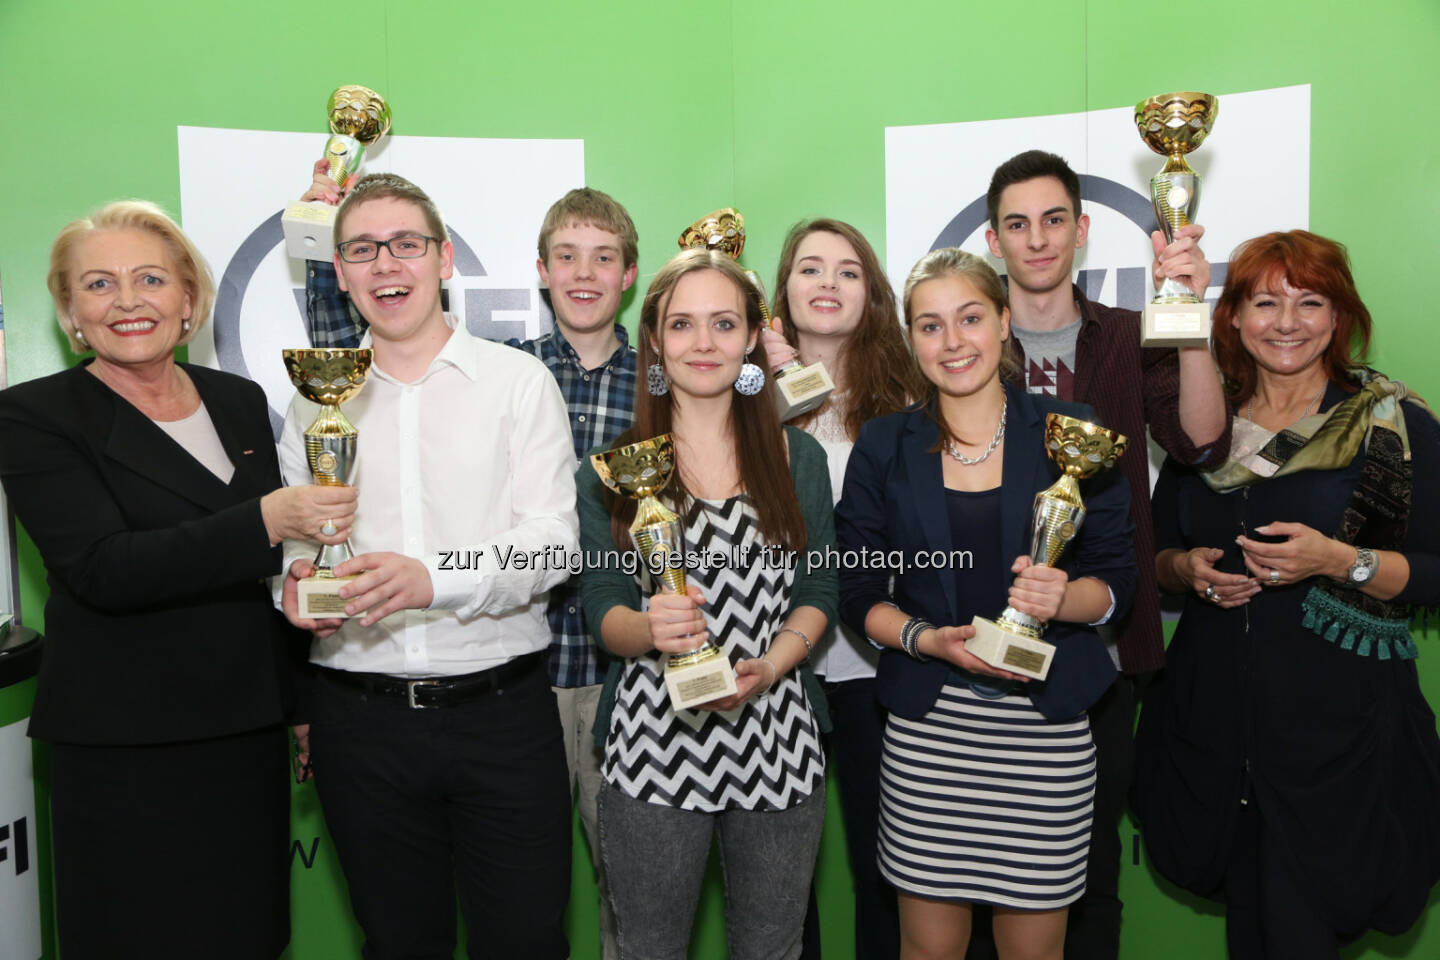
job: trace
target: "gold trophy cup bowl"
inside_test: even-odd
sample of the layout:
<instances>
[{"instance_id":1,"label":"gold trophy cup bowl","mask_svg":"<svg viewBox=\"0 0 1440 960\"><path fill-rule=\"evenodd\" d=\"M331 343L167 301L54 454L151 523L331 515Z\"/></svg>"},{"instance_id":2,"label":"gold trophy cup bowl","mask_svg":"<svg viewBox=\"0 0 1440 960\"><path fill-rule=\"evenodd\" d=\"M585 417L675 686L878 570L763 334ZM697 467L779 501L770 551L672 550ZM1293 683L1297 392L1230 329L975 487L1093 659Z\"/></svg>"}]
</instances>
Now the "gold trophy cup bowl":
<instances>
[{"instance_id":1,"label":"gold trophy cup bowl","mask_svg":"<svg viewBox=\"0 0 1440 960\"><path fill-rule=\"evenodd\" d=\"M1032 512L1030 557L1036 565L1055 565L1082 526L1086 512L1077 481L1112 467L1128 445L1128 438L1103 426L1051 412L1046 419L1045 444L1047 453L1063 471L1061 477L1035 497ZM1008 606L995 621L977 616L971 621L977 635L966 643L967 650L991 666L1043 681L1047 677L1056 647L1042 639L1046 622Z\"/></svg>"},{"instance_id":2,"label":"gold trophy cup bowl","mask_svg":"<svg viewBox=\"0 0 1440 960\"><path fill-rule=\"evenodd\" d=\"M775 374L776 399L781 421L786 421L820 407L834 390L834 381L820 362L805 366L795 359ZM745 245L746 235L743 215L735 208L723 208L705 215L686 228L679 237L680 249L700 248L718 251L738 262ZM768 298L762 281L753 270L745 269L746 275L758 291L764 324L772 329L777 328L768 306Z\"/></svg>"},{"instance_id":3,"label":"gold trophy cup bowl","mask_svg":"<svg viewBox=\"0 0 1440 960\"><path fill-rule=\"evenodd\" d=\"M340 404L354 397L362 389L373 359L371 349L333 348L329 349L285 349L282 353L287 372L300 395L320 406L316 418L304 432L306 456L314 482L321 485L348 485L354 472L358 432L342 412ZM354 556L348 539L340 544L321 546L315 560L313 574L299 582L299 615L305 619L345 618L345 600L338 596L340 586L354 577L336 578L332 569Z\"/></svg>"},{"instance_id":4,"label":"gold trophy cup bowl","mask_svg":"<svg viewBox=\"0 0 1440 960\"><path fill-rule=\"evenodd\" d=\"M682 595L686 589L685 569L679 561L683 554L683 526L679 517L658 499L658 495L670 481L675 467L673 441L669 433L593 455L590 462L600 479L611 491L637 501L636 517L629 530L642 562L669 590ZM701 646L682 654L667 654L663 676L674 709L679 711L736 693L735 675L726 655L712 640L707 638Z\"/></svg>"},{"instance_id":5,"label":"gold trophy cup bowl","mask_svg":"<svg viewBox=\"0 0 1440 960\"><path fill-rule=\"evenodd\" d=\"M1201 178L1188 163L1185 156L1199 147L1210 134L1218 115L1218 98L1198 92L1175 92L1152 97L1135 105L1135 121L1142 140L1155 152L1168 158L1163 169L1151 179L1151 197L1156 219L1167 243L1174 242L1176 231L1193 222L1199 199ZM1143 312L1142 342L1143 346L1196 346L1208 343L1210 332L1210 309L1200 296L1169 277Z\"/></svg>"},{"instance_id":6,"label":"gold trophy cup bowl","mask_svg":"<svg viewBox=\"0 0 1440 960\"><path fill-rule=\"evenodd\" d=\"M357 178L366 150L385 136L391 128L391 108L382 96L369 88L358 85L343 85L333 91L327 103L328 124L331 134L326 142L323 155L328 164L328 175L342 192ZM334 256L333 235L336 208L322 201L294 201L287 205L282 220L288 255L295 259L330 261Z\"/></svg>"}]
</instances>

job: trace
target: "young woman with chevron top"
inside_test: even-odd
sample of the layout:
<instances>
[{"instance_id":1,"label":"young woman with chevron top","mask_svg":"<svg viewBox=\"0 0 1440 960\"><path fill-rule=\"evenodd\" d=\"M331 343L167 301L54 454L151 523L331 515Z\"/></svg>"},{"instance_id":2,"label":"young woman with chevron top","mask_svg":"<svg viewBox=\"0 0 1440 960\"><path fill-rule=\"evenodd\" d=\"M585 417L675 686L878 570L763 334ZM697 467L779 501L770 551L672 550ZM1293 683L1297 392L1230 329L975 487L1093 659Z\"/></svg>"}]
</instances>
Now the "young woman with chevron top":
<instances>
[{"instance_id":1,"label":"young woman with chevron top","mask_svg":"<svg viewBox=\"0 0 1440 960\"><path fill-rule=\"evenodd\" d=\"M582 583L586 619L599 643L621 660L612 667L595 727L604 749L598 830L616 915L621 957L663 960L685 958L712 836L718 837L724 871L730 956L738 960L789 960L799 955L806 900L820 839L825 801L822 700L808 689L801 665L836 614L836 572L809 558L825 555L834 542L832 499L824 452L810 435L778 424L759 335L763 321L759 293L728 256L689 249L659 270L641 306L640 363L649 375L637 391L634 428L616 441L616 447L668 433L674 442L675 471L661 497L682 519L686 552L723 555L727 562L690 566L686 594L670 593L645 571L631 576L623 563L586 567ZM711 637L735 665L737 693L694 710L673 709L662 675L665 654L691 651ZM588 557L628 552L636 502L607 493L587 459L577 476L583 547Z\"/></svg>"}]
</instances>

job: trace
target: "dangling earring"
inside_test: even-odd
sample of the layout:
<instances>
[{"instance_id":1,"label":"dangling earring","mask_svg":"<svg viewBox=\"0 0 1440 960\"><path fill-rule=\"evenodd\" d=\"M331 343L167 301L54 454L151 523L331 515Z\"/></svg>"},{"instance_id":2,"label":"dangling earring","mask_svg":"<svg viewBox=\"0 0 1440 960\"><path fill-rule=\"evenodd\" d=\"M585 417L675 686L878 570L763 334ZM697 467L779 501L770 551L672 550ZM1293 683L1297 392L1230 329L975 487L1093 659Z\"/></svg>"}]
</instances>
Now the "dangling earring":
<instances>
[{"instance_id":1,"label":"dangling earring","mask_svg":"<svg viewBox=\"0 0 1440 960\"><path fill-rule=\"evenodd\" d=\"M747 359L752 351L746 351L746 359L734 384L735 389L744 396L754 396L762 390L765 383L765 374L762 368Z\"/></svg>"},{"instance_id":2,"label":"dangling earring","mask_svg":"<svg viewBox=\"0 0 1440 960\"><path fill-rule=\"evenodd\" d=\"M654 362L647 369L647 388L650 395L658 397L666 395L670 390L663 367L659 362Z\"/></svg>"}]
</instances>

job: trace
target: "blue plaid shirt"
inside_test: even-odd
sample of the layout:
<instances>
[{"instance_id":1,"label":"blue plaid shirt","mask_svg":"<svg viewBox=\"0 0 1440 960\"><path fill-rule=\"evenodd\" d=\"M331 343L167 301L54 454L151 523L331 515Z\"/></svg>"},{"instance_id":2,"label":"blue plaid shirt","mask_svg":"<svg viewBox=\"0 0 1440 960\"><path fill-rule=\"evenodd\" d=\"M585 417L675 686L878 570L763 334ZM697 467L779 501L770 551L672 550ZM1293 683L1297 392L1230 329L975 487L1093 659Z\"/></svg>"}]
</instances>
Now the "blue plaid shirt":
<instances>
[{"instance_id":1,"label":"blue plaid shirt","mask_svg":"<svg viewBox=\"0 0 1440 960\"><path fill-rule=\"evenodd\" d=\"M608 444L633 424L638 355L628 342L626 331L617 324L614 331L621 345L605 363L594 369L585 369L577 352L558 328L541 337L527 341L511 340L506 343L539 358L555 377L569 410L576 462L591 448ZM549 667L552 685L562 687L588 686L603 681L609 659L593 642L585 626L577 577L553 589L547 613L553 640L550 650Z\"/></svg>"},{"instance_id":2,"label":"blue plaid shirt","mask_svg":"<svg viewBox=\"0 0 1440 960\"><path fill-rule=\"evenodd\" d=\"M614 331L621 345L601 367L588 371L559 329L529 341L510 340L506 343L541 359L555 378L568 407L575 455L578 461L593 447L608 444L632 425L638 354L629 344L626 330L617 324ZM552 590L547 615L552 634L549 663L551 684L562 688L594 685L603 681L609 659L593 642L584 623L577 577ZM368 325L339 286L334 264L312 261L307 264L305 306L312 347L358 347Z\"/></svg>"},{"instance_id":3,"label":"blue plaid shirt","mask_svg":"<svg viewBox=\"0 0 1440 960\"><path fill-rule=\"evenodd\" d=\"M320 261L307 261L306 271L305 307L311 346L317 348L357 348L369 326L353 304L348 295L339 288L337 271L333 264Z\"/></svg>"}]
</instances>

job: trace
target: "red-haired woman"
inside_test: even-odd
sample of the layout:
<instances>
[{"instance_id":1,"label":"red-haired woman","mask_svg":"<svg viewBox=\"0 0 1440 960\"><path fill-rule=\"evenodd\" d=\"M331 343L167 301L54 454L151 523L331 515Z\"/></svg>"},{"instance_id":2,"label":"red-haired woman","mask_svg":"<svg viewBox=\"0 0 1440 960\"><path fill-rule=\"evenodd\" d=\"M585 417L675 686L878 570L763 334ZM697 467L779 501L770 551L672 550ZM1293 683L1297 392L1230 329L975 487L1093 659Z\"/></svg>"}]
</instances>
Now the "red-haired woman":
<instances>
[{"instance_id":1,"label":"red-haired woman","mask_svg":"<svg viewBox=\"0 0 1440 960\"><path fill-rule=\"evenodd\" d=\"M776 371L798 356L805 364L822 361L836 383L836 391L823 406L791 422L819 440L827 455L833 493L838 500L849 457L861 427L870 420L901 411L922 394L924 385L910 356L891 287L870 244L856 228L842 221L824 218L799 222L787 233L779 262L773 311L784 334L764 332L766 350ZM818 648L813 670L824 683L834 728L825 745L835 762L855 897L856 960L883 960L896 957L900 945L895 891L880 877L876 862L880 758L885 716L874 695L878 652L859 634L838 621Z\"/></svg>"},{"instance_id":2,"label":"red-haired woman","mask_svg":"<svg viewBox=\"0 0 1440 960\"><path fill-rule=\"evenodd\" d=\"M1415 922L1440 871L1440 739L1417 679L1409 627L1411 606L1440 602L1440 513L1435 498L1417 494L1414 480L1440 473L1440 423L1407 388L1361 365L1371 334L1371 317L1357 294L1343 246L1302 230L1256 237L1236 251L1214 319L1214 343L1235 417L1231 459L1208 475L1166 464L1154 495L1161 588L1187 596L1163 676L1147 695L1139 734L1138 803L1150 855L1163 874L1183 887L1226 903L1230 957L1338 957L1338 946L1371 927L1397 933Z\"/></svg>"}]
</instances>

